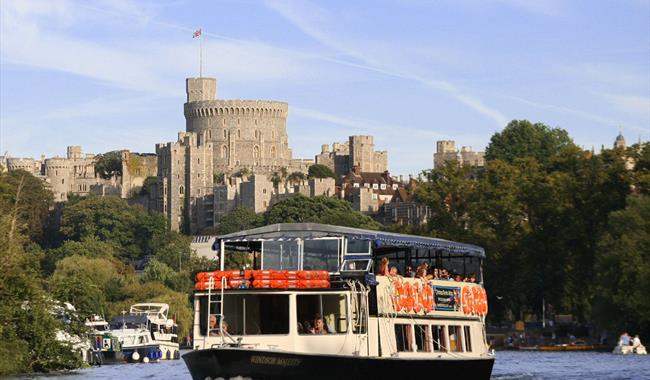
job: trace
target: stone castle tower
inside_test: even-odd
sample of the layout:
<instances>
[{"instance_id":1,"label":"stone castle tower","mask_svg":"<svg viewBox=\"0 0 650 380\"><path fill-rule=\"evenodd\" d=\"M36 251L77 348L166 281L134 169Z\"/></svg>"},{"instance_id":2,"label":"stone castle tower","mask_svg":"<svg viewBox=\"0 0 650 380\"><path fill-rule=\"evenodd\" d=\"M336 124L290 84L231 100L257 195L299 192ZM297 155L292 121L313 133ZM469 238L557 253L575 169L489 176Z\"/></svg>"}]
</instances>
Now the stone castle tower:
<instances>
[{"instance_id":1,"label":"stone castle tower","mask_svg":"<svg viewBox=\"0 0 650 380\"><path fill-rule=\"evenodd\" d=\"M253 100L225 100L217 99L217 83L215 78L186 78L187 101L184 105L184 113L186 120L186 131L196 133L199 139L204 138L213 145L213 169L215 173L220 172L227 173L247 168L257 173L270 173L282 167L287 167L291 165L292 153L288 145L288 137L286 123L288 111L288 104L284 102ZM198 145L203 145L206 141L197 141Z\"/></svg>"}]
</instances>

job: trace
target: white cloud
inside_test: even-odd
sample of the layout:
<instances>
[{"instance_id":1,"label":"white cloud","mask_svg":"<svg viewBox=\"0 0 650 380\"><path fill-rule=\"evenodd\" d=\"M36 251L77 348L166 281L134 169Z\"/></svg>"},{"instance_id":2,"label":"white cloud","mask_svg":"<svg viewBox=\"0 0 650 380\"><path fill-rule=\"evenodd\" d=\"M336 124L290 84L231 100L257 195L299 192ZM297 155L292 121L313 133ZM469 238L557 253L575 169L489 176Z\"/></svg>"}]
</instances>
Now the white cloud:
<instances>
[{"instance_id":1,"label":"white cloud","mask_svg":"<svg viewBox=\"0 0 650 380\"><path fill-rule=\"evenodd\" d=\"M648 97L626 95L614 94L599 94L604 98L620 110L629 113L642 117L647 118L650 124L650 98Z\"/></svg>"},{"instance_id":2,"label":"white cloud","mask_svg":"<svg viewBox=\"0 0 650 380\"><path fill-rule=\"evenodd\" d=\"M394 77L411 80L443 93L459 101L483 116L494 121L499 127L503 127L509 119L499 111L488 106L481 100L471 95L466 91L460 88L449 81L429 78L429 76L403 72L404 63L395 63L388 61L379 61L368 52L363 50L361 46L350 43L350 39L344 40L321 30L316 25L329 23L334 17L325 10L314 5L304 2L294 2L290 4L286 2L266 1L265 4L303 32L325 46L360 62L350 62L343 59L331 59L335 62ZM387 51L394 50L387 45L383 50Z\"/></svg>"}]
</instances>

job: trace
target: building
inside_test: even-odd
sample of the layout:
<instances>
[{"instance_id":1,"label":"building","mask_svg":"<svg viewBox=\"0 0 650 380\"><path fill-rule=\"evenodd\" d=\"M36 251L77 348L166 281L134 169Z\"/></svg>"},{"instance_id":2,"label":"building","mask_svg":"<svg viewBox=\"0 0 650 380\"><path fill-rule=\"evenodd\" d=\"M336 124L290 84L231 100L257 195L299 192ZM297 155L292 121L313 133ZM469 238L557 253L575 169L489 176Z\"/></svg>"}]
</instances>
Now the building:
<instances>
[{"instance_id":1,"label":"building","mask_svg":"<svg viewBox=\"0 0 650 380\"><path fill-rule=\"evenodd\" d=\"M281 184L276 188L266 176L259 174L248 176L225 178L221 184L215 185L214 191L215 207L214 220L216 226L221 219L238 207L242 207L250 209L257 213L265 212L272 205L297 194L301 194L308 197L325 196L336 196L336 187L334 178L317 178L302 180L290 183Z\"/></svg>"},{"instance_id":2,"label":"building","mask_svg":"<svg viewBox=\"0 0 650 380\"><path fill-rule=\"evenodd\" d=\"M416 201L411 193L407 192L405 188L400 187L396 191L390 202L385 203L381 211L382 217L382 223L385 225L395 224L400 225L412 225L419 226L427 223L431 216L431 211L429 207Z\"/></svg>"},{"instance_id":3,"label":"building","mask_svg":"<svg viewBox=\"0 0 650 380\"><path fill-rule=\"evenodd\" d=\"M354 210L365 213L376 214L384 204L391 201L395 193L403 184L394 179L390 176L388 170L382 173L368 172L361 172L360 167L355 166L342 180L340 197L351 202Z\"/></svg>"},{"instance_id":4,"label":"building","mask_svg":"<svg viewBox=\"0 0 650 380\"><path fill-rule=\"evenodd\" d=\"M169 228L175 231L199 231L204 228L213 226L213 206L214 202L213 183L213 144L207 137L208 132L204 131L201 135L191 132L179 132L177 142L156 145L157 165L158 210L166 216Z\"/></svg>"},{"instance_id":5,"label":"building","mask_svg":"<svg viewBox=\"0 0 650 380\"><path fill-rule=\"evenodd\" d=\"M485 152L474 152L471 147L463 146L459 152L456 148L455 141L451 140L442 140L436 142L436 152L433 156L433 168L441 168L445 163L453 161L457 162L459 166L468 165L475 167L485 167Z\"/></svg>"},{"instance_id":6,"label":"building","mask_svg":"<svg viewBox=\"0 0 650 380\"><path fill-rule=\"evenodd\" d=\"M91 194L102 196L115 196L123 198L130 198L139 194L145 180L149 176L155 176L156 170L156 159L154 155L134 153L127 150L120 151L122 159L122 174L109 179L102 179L95 171L95 164L98 157L91 153L83 154L81 146L68 146L66 157L56 157L38 159L6 157L7 170L24 170L45 181L53 193L55 202L62 202L67 200L69 194L84 196Z\"/></svg>"},{"instance_id":7,"label":"building","mask_svg":"<svg viewBox=\"0 0 650 380\"><path fill-rule=\"evenodd\" d=\"M212 144L212 159L215 173L233 173L245 167L255 173L270 173L284 167L292 168L292 164L300 164L292 160L292 152L288 145L288 137L286 123L288 111L288 104L284 102L260 100L229 100L217 99L217 83L215 78L186 78L186 89L187 101L184 106L184 113L186 121L186 132L194 132L199 137ZM299 167L294 170L304 170Z\"/></svg>"},{"instance_id":8,"label":"building","mask_svg":"<svg viewBox=\"0 0 650 380\"><path fill-rule=\"evenodd\" d=\"M388 170L388 151L376 151L373 136L365 136L359 135L349 137L349 141L344 143L333 143L331 149L328 144L322 145L321 153L315 156L315 163L327 166L336 174L337 180L339 180L350 172L354 166L358 166L362 172L371 172L382 173Z\"/></svg>"}]
</instances>

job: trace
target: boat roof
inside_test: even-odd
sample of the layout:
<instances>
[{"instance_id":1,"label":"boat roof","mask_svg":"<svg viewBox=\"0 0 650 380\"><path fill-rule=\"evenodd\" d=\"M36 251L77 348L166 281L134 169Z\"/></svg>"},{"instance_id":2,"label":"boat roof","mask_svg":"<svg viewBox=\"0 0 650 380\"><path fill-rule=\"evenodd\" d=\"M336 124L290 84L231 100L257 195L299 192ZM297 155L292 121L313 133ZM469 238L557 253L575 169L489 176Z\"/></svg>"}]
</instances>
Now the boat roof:
<instances>
[{"instance_id":1,"label":"boat roof","mask_svg":"<svg viewBox=\"0 0 650 380\"><path fill-rule=\"evenodd\" d=\"M147 315L136 315L128 314L123 316L116 316L110 320L110 325L113 327L118 326L122 326L122 324L132 324L145 325L148 321Z\"/></svg>"},{"instance_id":2,"label":"boat roof","mask_svg":"<svg viewBox=\"0 0 650 380\"><path fill-rule=\"evenodd\" d=\"M349 239L368 240L373 242L375 248L386 247L402 248L406 247L441 250L447 253L452 253L476 257L485 258L485 252L483 248L475 245L456 242L443 239L363 229L315 223L279 223L219 236L214 244L213 249L218 250L221 241L226 243L269 240L286 240L309 239L329 237L345 237Z\"/></svg>"}]
</instances>

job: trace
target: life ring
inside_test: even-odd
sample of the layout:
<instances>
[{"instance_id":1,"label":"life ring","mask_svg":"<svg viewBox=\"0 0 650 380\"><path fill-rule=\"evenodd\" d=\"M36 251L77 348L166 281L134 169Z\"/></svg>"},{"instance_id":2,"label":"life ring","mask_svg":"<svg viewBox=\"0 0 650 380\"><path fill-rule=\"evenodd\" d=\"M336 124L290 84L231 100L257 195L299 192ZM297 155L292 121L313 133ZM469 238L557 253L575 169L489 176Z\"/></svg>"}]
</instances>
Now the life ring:
<instances>
[{"instance_id":1,"label":"life ring","mask_svg":"<svg viewBox=\"0 0 650 380\"><path fill-rule=\"evenodd\" d=\"M488 311L488 301L487 294L485 289L481 287L482 303L482 313L484 316L487 315Z\"/></svg>"},{"instance_id":2,"label":"life ring","mask_svg":"<svg viewBox=\"0 0 650 380\"><path fill-rule=\"evenodd\" d=\"M411 285L408 281L402 284L400 295L400 298L402 309L410 313L414 306L413 290Z\"/></svg>"},{"instance_id":3,"label":"life ring","mask_svg":"<svg viewBox=\"0 0 650 380\"><path fill-rule=\"evenodd\" d=\"M463 287L462 294L462 309L464 314L471 315L475 313L475 298L471 288L468 286Z\"/></svg>"},{"instance_id":4,"label":"life ring","mask_svg":"<svg viewBox=\"0 0 650 380\"><path fill-rule=\"evenodd\" d=\"M423 285L421 281L419 281L414 284L413 283L412 290L413 306L412 311L416 313L419 313L423 311L424 307L422 300L423 290Z\"/></svg>"},{"instance_id":5,"label":"life ring","mask_svg":"<svg viewBox=\"0 0 650 380\"><path fill-rule=\"evenodd\" d=\"M481 315L482 305L481 287L479 286L473 286L471 290L472 290L474 305L472 314L477 315Z\"/></svg>"},{"instance_id":6,"label":"life ring","mask_svg":"<svg viewBox=\"0 0 650 380\"><path fill-rule=\"evenodd\" d=\"M431 285L427 283L425 283L421 291L421 296L422 304L426 313L430 312L434 309L435 305L433 294L433 289Z\"/></svg>"}]
</instances>

